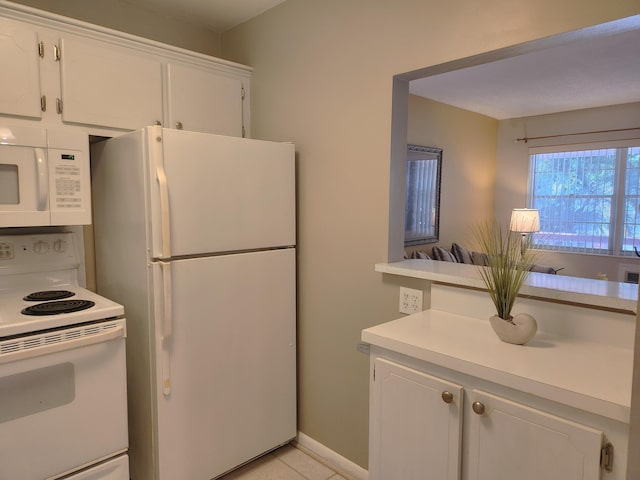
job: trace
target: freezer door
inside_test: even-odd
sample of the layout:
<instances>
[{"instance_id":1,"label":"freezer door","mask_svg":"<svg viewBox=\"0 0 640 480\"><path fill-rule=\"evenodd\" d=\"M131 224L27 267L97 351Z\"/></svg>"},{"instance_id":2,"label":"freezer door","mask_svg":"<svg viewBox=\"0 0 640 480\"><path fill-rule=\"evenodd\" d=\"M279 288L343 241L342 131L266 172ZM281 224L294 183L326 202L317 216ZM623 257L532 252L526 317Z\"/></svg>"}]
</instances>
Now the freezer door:
<instances>
[{"instance_id":1,"label":"freezer door","mask_svg":"<svg viewBox=\"0 0 640 480\"><path fill-rule=\"evenodd\" d=\"M279 143L167 129L150 129L149 147L152 184L153 238L153 258L163 258L217 252L243 251L295 244L295 160L294 145L287 143Z\"/></svg>"},{"instance_id":2,"label":"freezer door","mask_svg":"<svg viewBox=\"0 0 640 480\"><path fill-rule=\"evenodd\" d=\"M160 315L156 320L156 364L159 480L186 478L193 480L208 480L288 441L296 435L295 249L276 250L172 261L170 269L158 266L171 275L171 328ZM165 295L166 281L157 285L156 296Z\"/></svg>"}]
</instances>

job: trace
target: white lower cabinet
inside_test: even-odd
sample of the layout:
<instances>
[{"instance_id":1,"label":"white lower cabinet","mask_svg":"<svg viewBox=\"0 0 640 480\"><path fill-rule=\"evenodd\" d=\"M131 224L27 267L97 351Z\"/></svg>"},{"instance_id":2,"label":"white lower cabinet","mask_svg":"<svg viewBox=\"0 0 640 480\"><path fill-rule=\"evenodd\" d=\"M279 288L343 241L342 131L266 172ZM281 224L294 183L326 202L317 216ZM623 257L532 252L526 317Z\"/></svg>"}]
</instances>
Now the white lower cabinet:
<instances>
[{"instance_id":1,"label":"white lower cabinet","mask_svg":"<svg viewBox=\"0 0 640 480\"><path fill-rule=\"evenodd\" d=\"M371 387L369 475L371 480L585 480L598 480L602 478L601 453L605 439L604 432L486 391L464 386L463 376L458 384L384 358L372 356L372 382Z\"/></svg>"},{"instance_id":2,"label":"white lower cabinet","mask_svg":"<svg viewBox=\"0 0 640 480\"><path fill-rule=\"evenodd\" d=\"M463 387L400 365L378 358L375 362L375 378L372 388L369 475L370 480L413 479L458 480L460 473L461 436Z\"/></svg>"},{"instance_id":3,"label":"white lower cabinet","mask_svg":"<svg viewBox=\"0 0 640 480\"><path fill-rule=\"evenodd\" d=\"M469 480L600 480L600 455L604 437L603 432L482 391L473 390L469 396L471 404L469 447L470 452L469 471Z\"/></svg>"}]
</instances>

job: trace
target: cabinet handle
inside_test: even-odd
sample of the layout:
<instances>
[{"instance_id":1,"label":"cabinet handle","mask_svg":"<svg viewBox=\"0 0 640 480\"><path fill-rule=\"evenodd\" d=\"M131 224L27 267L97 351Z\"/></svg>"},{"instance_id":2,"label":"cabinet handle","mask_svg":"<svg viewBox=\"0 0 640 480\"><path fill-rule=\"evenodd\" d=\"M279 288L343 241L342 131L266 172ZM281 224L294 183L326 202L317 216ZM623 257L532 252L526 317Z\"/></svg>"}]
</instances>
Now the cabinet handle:
<instances>
[{"instance_id":1,"label":"cabinet handle","mask_svg":"<svg viewBox=\"0 0 640 480\"><path fill-rule=\"evenodd\" d=\"M450 404L452 403L454 399L454 395L451 392L447 391L443 391L441 395L442 399L446 404Z\"/></svg>"},{"instance_id":2,"label":"cabinet handle","mask_svg":"<svg viewBox=\"0 0 640 480\"><path fill-rule=\"evenodd\" d=\"M153 125L157 126L161 126L163 124L159 121L157 120L153 122Z\"/></svg>"},{"instance_id":3,"label":"cabinet handle","mask_svg":"<svg viewBox=\"0 0 640 480\"><path fill-rule=\"evenodd\" d=\"M475 413L479 415L483 415L485 412L485 408L484 404L478 401L476 401L472 404L472 408Z\"/></svg>"},{"instance_id":4,"label":"cabinet handle","mask_svg":"<svg viewBox=\"0 0 640 480\"><path fill-rule=\"evenodd\" d=\"M183 128L183 126L181 122L176 122L175 127L177 128L175 129L182 130Z\"/></svg>"}]
</instances>

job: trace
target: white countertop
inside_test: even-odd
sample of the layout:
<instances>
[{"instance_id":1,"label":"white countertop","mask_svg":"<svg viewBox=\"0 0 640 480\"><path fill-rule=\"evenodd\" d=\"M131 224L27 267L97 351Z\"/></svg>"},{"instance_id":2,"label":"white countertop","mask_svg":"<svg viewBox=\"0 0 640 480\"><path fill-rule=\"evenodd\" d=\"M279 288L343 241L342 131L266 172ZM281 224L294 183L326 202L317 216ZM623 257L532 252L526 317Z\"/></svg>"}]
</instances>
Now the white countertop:
<instances>
[{"instance_id":1,"label":"white countertop","mask_svg":"<svg viewBox=\"0 0 640 480\"><path fill-rule=\"evenodd\" d=\"M520 292L521 294L549 300L580 304L597 307L636 312L637 307L638 285L576 277L531 272ZM428 280L467 287L485 288L476 267L472 265L429 260L412 259L393 263L377 263L374 269L378 272Z\"/></svg>"},{"instance_id":2,"label":"white countertop","mask_svg":"<svg viewBox=\"0 0 640 480\"><path fill-rule=\"evenodd\" d=\"M466 374L623 422L629 423L633 351L613 346L539 334L526 346L512 345L500 341L490 327L489 322L436 310L428 310L363 330L361 339L370 344ZM446 272L436 274L441 282Z\"/></svg>"}]
</instances>

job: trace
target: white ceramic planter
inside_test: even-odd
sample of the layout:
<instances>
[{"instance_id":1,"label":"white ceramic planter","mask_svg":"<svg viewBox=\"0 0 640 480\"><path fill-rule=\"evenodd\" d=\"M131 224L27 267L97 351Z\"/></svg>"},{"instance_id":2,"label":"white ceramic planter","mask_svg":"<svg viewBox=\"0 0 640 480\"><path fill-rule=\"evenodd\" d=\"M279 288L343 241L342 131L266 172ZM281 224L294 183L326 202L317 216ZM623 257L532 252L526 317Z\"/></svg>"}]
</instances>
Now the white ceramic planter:
<instances>
[{"instance_id":1,"label":"white ceramic planter","mask_svg":"<svg viewBox=\"0 0 640 480\"><path fill-rule=\"evenodd\" d=\"M490 317L490 323L497 336L503 341L509 343L521 345L525 344L533 338L537 331L537 325L536 320L530 315L525 313L521 313L512 317L511 321L504 320L496 315Z\"/></svg>"}]
</instances>

